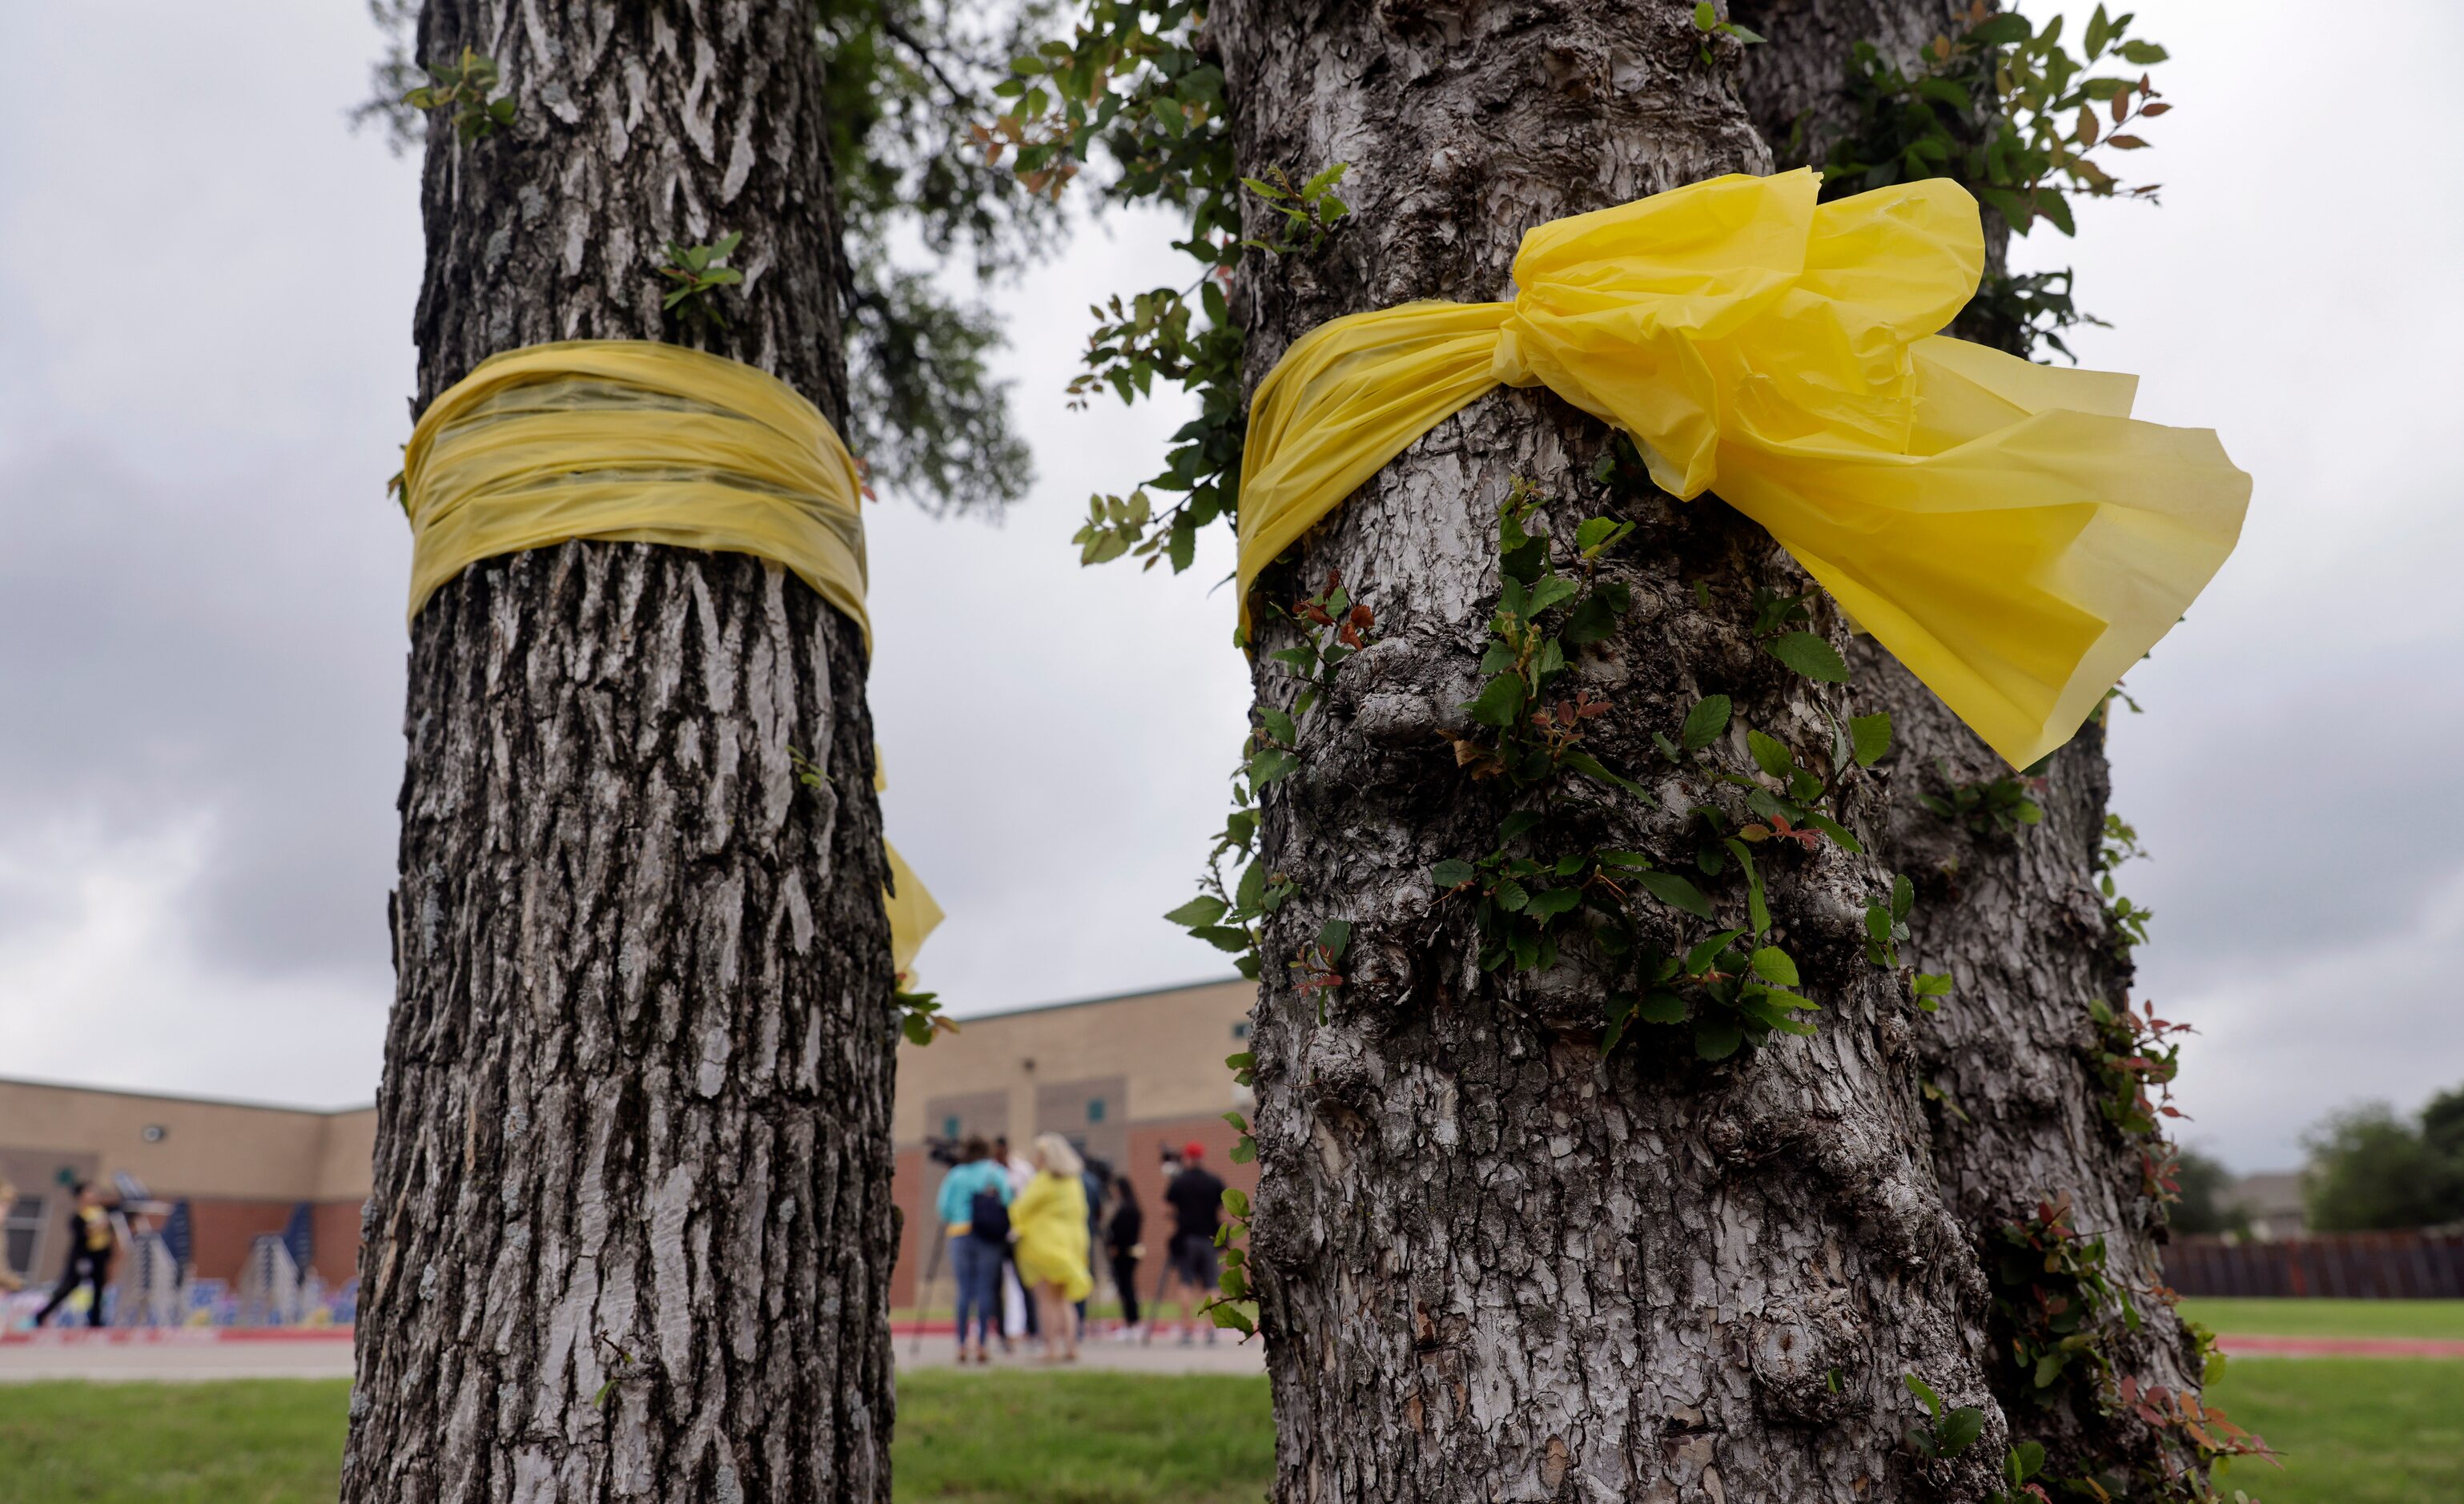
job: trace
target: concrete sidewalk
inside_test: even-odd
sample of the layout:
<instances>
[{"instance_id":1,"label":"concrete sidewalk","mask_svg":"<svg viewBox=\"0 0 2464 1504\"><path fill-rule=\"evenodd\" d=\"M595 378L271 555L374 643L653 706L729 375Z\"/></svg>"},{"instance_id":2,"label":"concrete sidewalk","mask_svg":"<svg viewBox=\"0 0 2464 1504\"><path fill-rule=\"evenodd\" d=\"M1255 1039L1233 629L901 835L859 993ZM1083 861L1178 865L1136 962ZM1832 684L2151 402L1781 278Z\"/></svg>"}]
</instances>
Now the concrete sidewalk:
<instances>
[{"instance_id":1,"label":"concrete sidewalk","mask_svg":"<svg viewBox=\"0 0 2464 1504\"><path fill-rule=\"evenodd\" d=\"M1166 1375L1188 1374L1264 1374L1264 1340L1240 1341L1238 1333L1224 1331L1211 1346L1201 1339L1188 1346L1179 1345L1177 1335L1159 1336L1153 1344L1122 1343L1100 1338L1082 1342L1076 1363L1045 1363L1033 1343L1019 1339L1012 1354L1004 1357L996 1344L990 1365L967 1365L967 1371L987 1373L1004 1370L1049 1372L1073 1370L1121 1371ZM902 1328L895 1333L894 1357L898 1368L952 1368L957 1348L953 1336L928 1332L919 1344Z\"/></svg>"},{"instance_id":2,"label":"concrete sidewalk","mask_svg":"<svg viewBox=\"0 0 2464 1504\"><path fill-rule=\"evenodd\" d=\"M349 1379L353 1373L353 1345L348 1332L219 1334L211 1331L106 1332L91 1335L79 1330L12 1335L0 1344L0 1384L55 1380L193 1382L249 1379ZM1082 1344L1078 1362L1045 1364L1032 1343L1019 1341L1010 1357L996 1351L991 1364L967 1371L1123 1371L1155 1374L1263 1374L1263 1342L1240 1342L1235 1333L1223 1332L1213 1344L1179 1345L1177 1335L1165 1335L1151 1346L1097 1338ZM949 1334L927 1332L919 1343L908 1330L894 1332L894 1359L898 1369L953 1367L956 1345Z\"/></svg>"},{"instance_id":3,"label":"concrete sidewalk","mask_svg":"<svg viewBox=\"0 0 2464 1504\"><path fill-rule=\"evenodd\" d=\"M349 1331L245 1335L236 1339L209 1331L105 1331L91 1334L75 1330L13 1335L0 1345L0 1384L48 1380L82 1380L103 1382L202 1382L242 1379L349 1379L353 1373L353 1344Z\"/></svg>"}]
</instances>

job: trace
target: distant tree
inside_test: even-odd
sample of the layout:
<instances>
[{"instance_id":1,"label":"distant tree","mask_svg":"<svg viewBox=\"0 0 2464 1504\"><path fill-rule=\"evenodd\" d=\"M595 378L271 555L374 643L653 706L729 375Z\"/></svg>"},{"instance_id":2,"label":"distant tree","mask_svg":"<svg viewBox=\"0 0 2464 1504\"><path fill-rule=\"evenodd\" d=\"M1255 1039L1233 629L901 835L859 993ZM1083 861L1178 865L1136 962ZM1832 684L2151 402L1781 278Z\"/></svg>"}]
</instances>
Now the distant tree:
<instances>
[{"instance_id":1,"label":"distant tree","mask_svg":"<svg viewBox=\"0 0 2464 1504\"><path fill-rule=\"evenodd\" d=\"M2174 1231L2193 1233L2245 1232L2249 1228L2248 1211L2224 1200L2233 1177L2220 1161L2194 1150L2183 1150L2177 1161L2176 1178L2180 1199L2169 1216L2169 1225Z\"/></svg>"},{"instance_id":2,"label":"distant tree","mask_svg":"<svg viewBox=\"0 0 2464 1504\"><path fill-rule=\"evenodd\" d=\"M2311 1228L2324 1232L2418 1228L2464 1217L2464 1169L2453 1153L2442 1153L2420 1129L2399 1117L2387 1104L2374 1101L2329 1116L2304 1138L2309 1159L2303 1182ZM2451 1142L2464 1128L2464 1093L2443 1095L2432 1103L2442 1139Z\"/></svg>"},{"instance_id":3,"label":"distant tree","mask_svg":"<svg viewBox=\"0 0 2464 1504\"><path fill-rule=\"evenodd\" d=\"M2450 1160L2452 1171L2464 1176L2464 1085L2431 1097L2422 1112L2423 1136L2429 1147Z\"/></svg>"}]
</instances>

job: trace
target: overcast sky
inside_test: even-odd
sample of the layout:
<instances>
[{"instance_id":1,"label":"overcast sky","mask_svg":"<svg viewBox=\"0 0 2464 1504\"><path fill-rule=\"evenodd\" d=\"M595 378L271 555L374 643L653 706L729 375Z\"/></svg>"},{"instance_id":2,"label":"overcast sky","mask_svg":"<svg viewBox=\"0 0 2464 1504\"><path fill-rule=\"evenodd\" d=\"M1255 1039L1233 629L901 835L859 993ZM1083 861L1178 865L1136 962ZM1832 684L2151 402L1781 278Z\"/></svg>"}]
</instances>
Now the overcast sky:
<instances>
[{"instance_id":1,"label":"overcast sky","mask_svg":"<svg viewBox=\"0 0 2464 1504\"><path fill-rule=\"evenodd\" d=\"M400 772L407 533L383 489L407 431L410 315L422 257L413 165L344 127L378 38L346 0L252 0L242 26L225 6L99 0L12 17L19 71L0 96L0 1073L331 1105L373 1095L390 982L383 920ZM2286 0L2145 0L2141 30L2174 49L2159 79L2179 108L2148 130L2165 206L2092 209L2075 244L2040 231L2021 265L2077 264L2080 302L2117 324L2077 340L2086 364L2142 373L2142 416L2215 429L2258 487L2239 553L2128 688L2147 709L2116 731L2116 802L2155 853L2123 882L2157 913L2143 993L2200 1026L2182 1090L2190 1139L2247 1170L2293 1163L2301 1129L2327 1109L2375 1095L2409 1108L2464 1073L2464 859L2443 802L2464 745L2464 459L2457 456L2464 180L2441 156L2464 123L2446 66L2464 45L2464 13L2441 0L2378 7L2367 50L2323 35L2318 8ZM1219 543L1181 578L1078 568L1066 540L1090 489L1123 489L1147 474L1179 409L1065 411L1060 398L1096 295L1183 278L1152 220L1080 235L1067 257L1001 295L1017 317L1008 368L1039 457L1039 489L1001 525L932 521L893 501L871 512L876 710L891 772L890 829L951 914L919 966L962 1013L1217 976L1219 958L1154 918L1182 898L1220 810L1245 697Z\"/></svg>"}]
</instances>

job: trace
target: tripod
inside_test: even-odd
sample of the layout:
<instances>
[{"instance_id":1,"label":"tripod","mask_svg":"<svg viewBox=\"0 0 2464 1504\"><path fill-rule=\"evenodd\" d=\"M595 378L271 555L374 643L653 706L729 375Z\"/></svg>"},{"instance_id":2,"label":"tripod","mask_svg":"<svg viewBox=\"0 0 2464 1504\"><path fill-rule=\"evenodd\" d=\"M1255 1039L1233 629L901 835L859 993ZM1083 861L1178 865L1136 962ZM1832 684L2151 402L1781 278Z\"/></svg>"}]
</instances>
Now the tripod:
<instances>
[{"instance_id":1,"label":"tripod","mask_svg":"<svg viewBox=\"0 0 2464 1504\"><path fill-rule=\"evenodd\" d=\"M925 1273L916 1291L917 1307L912 1336L912 1354L921 1356L926 1316L926 1301L941 1262L948 1235L947 1227L935 1217L935 1236Z\"/></svg>"}]
</instances>

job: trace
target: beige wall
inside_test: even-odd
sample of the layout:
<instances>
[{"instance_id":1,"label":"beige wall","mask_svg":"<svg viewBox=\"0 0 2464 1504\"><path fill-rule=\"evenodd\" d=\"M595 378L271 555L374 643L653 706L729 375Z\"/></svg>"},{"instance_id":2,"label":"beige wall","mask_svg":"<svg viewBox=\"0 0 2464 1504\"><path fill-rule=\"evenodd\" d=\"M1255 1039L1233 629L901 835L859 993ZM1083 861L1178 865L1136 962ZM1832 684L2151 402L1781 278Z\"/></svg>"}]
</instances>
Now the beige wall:
<instances>
[{"instance_id":1,"label":"beige wall","mask_svg":"<svg viewBox=\"0 0 2464 1504\"><path fill-rule=\"evenodd\" d=\"M999 1093L1008 1096L1007 1133L1015 1145L1026 1142L1036 1132L1041 1087L1125 1078L1128 1099L1108 1112L1108 1123L1209 1117L1236 1108L1235 1089L1222 1059L1246 1048L1234 1027L1245 1025L1256 996L1253 983L1235 981L962 1019L957 1033L941 1035L927 1047L900 1044L893 1138L901 1144L914 1144L942 1127L927 1116L928 1103Z\"/></svg>"},{"instance_id":2,"label":"beige wall","mask_svg":"<svg viewBox=\"0 0 2464 1504\"><path fill-rule=\"evenodd\" d=\"M49 1150L99 1156L99 1179L126 1170L155 1190L168 1195L302 1201L319 1199L326 1167L329 1124L343 1115L23 1082L0 1080L0 1144L22 1155ZM368 1176L363 1151L354 1189L340 1194L364 1195ZM160 1141L145 1141L148 1125L164 1129Z\"/></svg>"},{"instance_id":3,"label":"beige wall","mask_svg":"<svg viewBox=\"0 0 2464 1504\"><path fill-rule=\"evenodd\" d=\"M358 1202L367 1199L372 1187L372 1167L377 1114L374 1106L323 1115L323 1139L314 1200Z\"/></svg>"}]
</instances>

